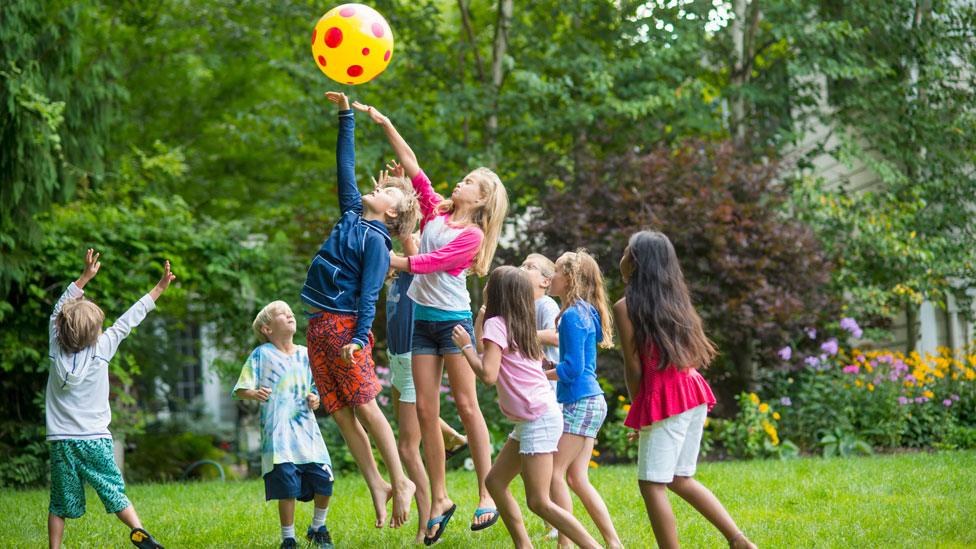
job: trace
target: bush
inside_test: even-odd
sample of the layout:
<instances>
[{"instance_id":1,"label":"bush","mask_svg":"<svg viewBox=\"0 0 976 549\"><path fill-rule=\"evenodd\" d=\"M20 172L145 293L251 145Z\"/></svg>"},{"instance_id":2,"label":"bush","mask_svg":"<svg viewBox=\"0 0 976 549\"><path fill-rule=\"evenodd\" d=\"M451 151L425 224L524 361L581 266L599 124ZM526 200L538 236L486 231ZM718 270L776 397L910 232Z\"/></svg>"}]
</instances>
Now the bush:
<instances>
[{"instance_id":1,"label":"bush","mask_svg":"<svg viewBox=\"0 0 976 549\"><path fill-rule=\"evenodd\" d=\"M149 426L144 433L129 438L127 445L134 448L126 454L126 477L133 482L180 480L188 466L200 460L209 460L224 464L225 475L230 476L226 452L217 446L222 438L213 433L199 433L191 431L189 425L180 421L160 423ZM192 472L191 478L215 478L219 475L214 467L199 467Z\"/></svg>"},{"instance_id":2,"label":"bush","mask_svg":"<svg viewBox=\"0 0 976 549\"><path fill-rule=\"evenodd\" d=\"M715 422L715 437L722 445L728 456L749 459L763 457L775 457L784 458L797 456L798 449L791 441L780 441L777 425L781 415L772 409L768 403L763 403L755 393L741 393L736 399L739 405L739 412L733 419Z\"/></svg>"}]
</instances>

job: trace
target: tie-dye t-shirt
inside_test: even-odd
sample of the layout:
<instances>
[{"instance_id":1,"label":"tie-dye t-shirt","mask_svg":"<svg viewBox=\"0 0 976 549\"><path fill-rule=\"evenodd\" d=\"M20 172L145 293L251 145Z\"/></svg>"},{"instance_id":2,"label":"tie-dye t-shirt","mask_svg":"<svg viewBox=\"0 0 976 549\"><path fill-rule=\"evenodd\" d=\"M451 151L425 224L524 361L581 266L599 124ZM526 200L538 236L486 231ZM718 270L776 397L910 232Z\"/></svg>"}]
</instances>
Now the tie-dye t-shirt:
<instances>
[{"instance_id":1,"label":"tie-dye t-shirt","mask_svg":"<svg viewBox=\"0 0 976 549\"><path fill-rule=\"evenodd\" d=\"M317 393L312 376L306 347L300 345L292 355L286 355L269 342L256 348L250 355L233 390L235 397L238 390L266 387L272 389L268 401L260 403L262 475L267 474L277 463L291 463L295 464L316 463L326 465L331 472L332 467L330 457L313 412L308 406L307 397L309 393Z\"/></svg>"}]
</instances>

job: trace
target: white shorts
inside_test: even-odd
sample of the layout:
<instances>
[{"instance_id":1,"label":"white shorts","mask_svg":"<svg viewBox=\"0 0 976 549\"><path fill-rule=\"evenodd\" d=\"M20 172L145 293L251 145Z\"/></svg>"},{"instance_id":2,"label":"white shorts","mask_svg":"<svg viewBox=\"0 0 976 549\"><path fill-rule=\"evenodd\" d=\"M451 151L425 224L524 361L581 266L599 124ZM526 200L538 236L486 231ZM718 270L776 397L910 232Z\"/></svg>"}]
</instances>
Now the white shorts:
<instances>
[{"instance_id":1,"label":"white shorts","mask_svg":"<svg viewBox=\"0 0 976 549\"><path fill-rule=\"evenodd\" d=\"M556 452L559 440L563 432L563 415L558 406L554 403L546 412L536 419L531 421L515 422L514 430L510 433L509 438L520 443L519 454L533 454L552 453Z\"/></svg>"},{"instance_id":2,"label":"white shorts","mask_svg":"<svg viewBox=\"0 0 976 549\"><path fill-rule=\"evenodd\" d=\"M671 483L675 476L690 477L695 473L700 444L707 412L707 405L703 404L679 414L654 423L640 430L638 456L638 480L660 483Z\"/></svg>"},{"instance_id":3,"label":"white shorts","mask_svg":"<svg viewBox=\"0 0 976 549\"><path fill-rule=\"evenodd\" d=\"M416 395L412 372L412 367L411 363L412 353L392 354L388 355L389 361L389 367L391 375L391 383L400 393L399 401L412 404L416 402Z\"/></svg>"}]
</instances>

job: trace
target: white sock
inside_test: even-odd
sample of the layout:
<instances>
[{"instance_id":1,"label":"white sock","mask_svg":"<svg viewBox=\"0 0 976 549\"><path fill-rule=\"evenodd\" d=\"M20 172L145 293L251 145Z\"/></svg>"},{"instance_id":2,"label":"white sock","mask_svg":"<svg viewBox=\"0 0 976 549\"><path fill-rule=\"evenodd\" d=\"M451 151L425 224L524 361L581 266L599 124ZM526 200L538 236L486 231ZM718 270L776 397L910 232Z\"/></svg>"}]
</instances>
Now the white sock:
<instances>
[{"instance_id":1,"label":"white sock","mask_svg":"<svg viewBox=\"0 0 976 549\"><path fill-rule=\"evenodd\" d=\"M326 519L328 511L328 507L322 508L314 507L314 514L311 527L316 530L325 524Z\"/></svg>"},{"instance_id":2,"label":"white sock","mask_svg":"<svg viewBox=\"0 0 976 549\"><path fill-rule=\"evenodd\" d=\"M289 526L281 526L282 540L290 538L295 539L295 528L293 524Z\"/></svg>"}]
</instances>

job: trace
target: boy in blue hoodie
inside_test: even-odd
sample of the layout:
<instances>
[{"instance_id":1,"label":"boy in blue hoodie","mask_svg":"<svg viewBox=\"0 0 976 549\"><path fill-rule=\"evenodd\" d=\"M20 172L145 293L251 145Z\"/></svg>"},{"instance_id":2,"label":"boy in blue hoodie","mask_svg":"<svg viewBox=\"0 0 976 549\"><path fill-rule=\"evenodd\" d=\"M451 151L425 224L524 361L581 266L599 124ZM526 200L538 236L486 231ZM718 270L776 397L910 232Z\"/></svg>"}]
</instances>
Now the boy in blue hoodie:
<instances>
[{"instance_id":1,"label":"boy in blue hoodie","mask_svg":"<svg viewBox=\"0 0 976 549\"><path fill-rule=\"evenodd\" d=\"M419 205L408 180L383 176L372 193L361 195L357 187L355 175L354 114L345 94L328 91L326 98L340 107L337 150L338 196L342 215L329 236L312 259L300 297L308 309L307 347L313 375L325 411L333 416L370 489L376 514L376 528L382 528L386 522L386 502L393 498L393 514L388 524L396 529L406 522L415 487L403 472L392 429L375 401L381 389L372 357L373 339L370 329L375 316L376 302L389 269L389 254L392 247L390 234L410 234L419 216ZM373 439L390 473L390 485L383 479L372 456L369 437Z\"/></svg>"}]
</instances>

